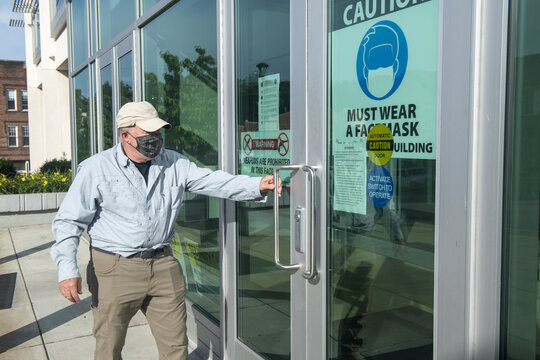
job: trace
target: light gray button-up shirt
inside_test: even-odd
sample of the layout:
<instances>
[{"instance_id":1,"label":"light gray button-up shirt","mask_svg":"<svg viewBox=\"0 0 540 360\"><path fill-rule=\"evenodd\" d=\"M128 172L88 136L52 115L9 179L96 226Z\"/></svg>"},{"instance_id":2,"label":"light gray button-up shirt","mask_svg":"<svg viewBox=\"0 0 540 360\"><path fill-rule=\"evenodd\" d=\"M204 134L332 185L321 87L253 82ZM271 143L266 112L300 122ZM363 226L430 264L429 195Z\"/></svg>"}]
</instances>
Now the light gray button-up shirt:
<instances>
[{"instance_id":1,"label":"light gray button-up shirt","mask_svg":"<svg viewBox=\"0 0 540 360\"><path fill-rule=\"evenodd\" d=\"M174 151L163 149L159 155L152 160L148 176L148 185L134 164L124 153L121 143L114 147L93 156L80 164L75 178L53 222L52 229L56 242L51 249L51 255L59 270L59 281L80 276L76 259L76 254L80 236L87 226L93 248L94 247L126 256L148 249L161 247L170 244L175 230L175 223L185 191L232 200L265 200L259 189L261 178L242 175L232 175L225 172L199 168L185 157Z\"/></svg>"}]
</instances>

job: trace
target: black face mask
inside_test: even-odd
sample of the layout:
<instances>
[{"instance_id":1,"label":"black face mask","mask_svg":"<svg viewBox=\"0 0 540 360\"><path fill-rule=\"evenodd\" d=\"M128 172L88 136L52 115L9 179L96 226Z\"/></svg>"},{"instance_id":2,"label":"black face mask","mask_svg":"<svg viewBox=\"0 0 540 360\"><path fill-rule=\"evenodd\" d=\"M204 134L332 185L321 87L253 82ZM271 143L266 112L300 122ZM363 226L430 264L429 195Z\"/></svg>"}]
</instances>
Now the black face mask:
<instances>
[{"instance_id":1,"label":"black face mask","mask_svg":"<svg viewBox=\"0 0 540 360\"><path fill-rule=\"evenodd\" d=\"M160 131L156 133L154 133L147 135L138 137L134 137L137 143L136 150L143 155L151 159L157 156L160 152L162 147L163 141Z\"/></svg>"}]
</instances>

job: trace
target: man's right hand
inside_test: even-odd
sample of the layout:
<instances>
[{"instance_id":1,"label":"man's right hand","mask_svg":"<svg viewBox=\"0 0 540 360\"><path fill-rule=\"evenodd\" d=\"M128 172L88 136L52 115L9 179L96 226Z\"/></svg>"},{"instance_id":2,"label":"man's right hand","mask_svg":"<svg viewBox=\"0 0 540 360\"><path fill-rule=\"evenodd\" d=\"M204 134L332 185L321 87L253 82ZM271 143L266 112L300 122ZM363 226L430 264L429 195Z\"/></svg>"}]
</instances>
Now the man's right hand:
<instances>
[{"instance_id":1,"label":"man's right hand","mask_svg":"<svg viewBox=\"0 0 540 360\"><path fill-rule=\"evenodd\" d=\"M82 294L82 283L81 278L72 278L64 280L59 283L59 289L63 296L67 299L72 302L80 302L79 294Z\"/></svg>"}]
</instances>

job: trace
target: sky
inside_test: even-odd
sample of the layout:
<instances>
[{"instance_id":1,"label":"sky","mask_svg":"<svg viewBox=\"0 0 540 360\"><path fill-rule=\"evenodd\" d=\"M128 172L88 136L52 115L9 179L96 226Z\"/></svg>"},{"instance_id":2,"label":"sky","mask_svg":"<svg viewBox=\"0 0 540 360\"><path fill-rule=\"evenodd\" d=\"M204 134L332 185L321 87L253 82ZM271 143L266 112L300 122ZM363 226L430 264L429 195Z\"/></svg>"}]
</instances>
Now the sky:
<instances>
[{"instance_id":1,"label":"sky","mask_svg":"<svg viewBox=\"0 0 540 360\"><path fill-rule=\"evenodd\" d=\"M9 22L11 18L17 19L23 17L22 13L12 13L13 0L0 0L0 59L5 60L25 60L25 47L24 28L9 27Z\"/></svg>"}]
</instances>

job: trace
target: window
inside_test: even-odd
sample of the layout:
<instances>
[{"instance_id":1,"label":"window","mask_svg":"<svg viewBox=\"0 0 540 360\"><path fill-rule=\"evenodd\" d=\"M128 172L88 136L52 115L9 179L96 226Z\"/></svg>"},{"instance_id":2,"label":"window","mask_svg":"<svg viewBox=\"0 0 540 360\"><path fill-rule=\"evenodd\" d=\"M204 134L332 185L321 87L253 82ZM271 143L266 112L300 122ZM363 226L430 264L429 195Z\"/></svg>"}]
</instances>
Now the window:
<instances>
[{"instance_id":1,"label":"window","mask_svg":"<svg viewBox=\"0 0 540 360\"><path fill-rule=\"evenodd\" d=\"M76 1L71 3L72 21L72 48L73 54L72 59L74 69L83 63L89 56L88 45L88 10L86 1Z\"/></svg>"},{"instance_id":2,"label":"window","mask_svg":"<svg viewBox=\"0 0 540 360\"><path fill-rule=\"evenodd\" d=\"M78 163L91 156L92 147L91 145L92 137L91 139L90 110L90 80L88 67L75 76L73 77L74 89L74 99L73 106L74 104L75 122L74 120L75 132L76 154Z\"/></svg>"},{"instance_id":3,"label":"window","mask_svg":"<svg viewBox=\"0 0 540 360\"><path fill-rule=\"evenodd\" d=\"M216 169L218 165L218 113L217 72L216 1L183 0L178 2L142 29L142 39L144 99L152 103L158 110L161 117L171 123L173 128L164 133L164 147L179 151L200 166ZM220 318L220 288L218 226L219 202L198 194L184 197L184 204L177 220L176 232L172 245L186 273L186 295L188 299L211 315L218 322ZM131 81L131 55L119 60L122 102L132 96L128 85ZM178 38L180 33L189 33L189 36Z\"/></svg>"},{"instance_id":4,"label":"window","mask_svg":"<svg viewBox=\"0 0 540 360\"><path fill-rule=\"evenodd\" d=\"M13 147L17 147L18 145L17 127L15 126L9 126L7 127L8 141L8 146Z\"/></svg>"},{"instance_id":5,"label":"window","mask_svg":"<svg viewBox=\"0 0 540 360\"><path fill-rule=\"evenodd\" d=\"M28 94L27 90L21 90L21 110L23 111L27 111L28 109Z\"/></svg>"},{"instance_id":6,"label":"window","mask_svg":"<svg viewBox=\"0 0 540 360\"><path fill-rule=\"evenodd\" d=\"M16 103L17 105L16 96L16 92L17 91L8 89L7 92L7 110L16 110L17 108Z\"/></svg>"},{"instance_id":7,"label":"window","mask_svg":"<svg viewBox=\"0 0 540 360\"><path fill-rule=\"evenodd\" d=\"M27 126L22 126L22 134L23 146L29 146L29 127Z\"/></svg>"},{"instance_id":8,"label":"window","mask_svg":"<svg viewBox=\"0 0 540 360\"><path fill-rule=\"evenodd\" d=\"M102 48L117 35L123 31L127 27L136 19L136 15L135 2L132 0L124 0L110 1L98 0L98 16L100 42L99 43L100 48Z\"/></svg>"},{"instance_id":9,"label":"window","mask_svg":"<svg viewBox=\"0 0 540 360\"><path fill-rule=\"evenodd\" d=\"M540 11L540 2L530 1L510 1L509 29L511 29L508 46L509 54L506 130L504 202L503 209L503 278L501 311L501 359L540 359L540 251L540 182L540 144L537 140L540 129L540 107L536 98L540 93L540 47L536 35L540 29L535 15Z\"/></svg>"}]
</instances>

